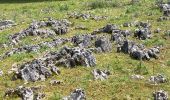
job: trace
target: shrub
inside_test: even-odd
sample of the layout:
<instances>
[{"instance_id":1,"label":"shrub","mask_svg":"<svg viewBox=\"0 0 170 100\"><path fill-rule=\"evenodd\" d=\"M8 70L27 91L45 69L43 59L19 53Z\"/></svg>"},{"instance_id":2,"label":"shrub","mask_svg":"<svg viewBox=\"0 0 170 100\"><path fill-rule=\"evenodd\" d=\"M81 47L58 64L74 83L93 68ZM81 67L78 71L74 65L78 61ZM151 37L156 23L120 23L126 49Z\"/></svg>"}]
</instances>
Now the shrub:
<instances>
[{"instance_id":1,"label":"shrub","mask_svg":"<svg viewBox=\"0 0 170 100\"><path fill-rule=\"evenodd\" d=\"M90 2L88 5L91 9L102 8L114 7L118 7L121 6L121 2L117 0L97 0Z\"/></svg>"},{"instance_id":2,"label":"shrub","mask_svg":"<svg viewBox=\"0 0 170 100\"><path fill-rule=\"evenodd\" d=\"M137 74L145 75L149 73L145 65L143 65L140 61L140 65L139 63L135 69L134 68L134 73Z\"/></svg>"}]
</instances>

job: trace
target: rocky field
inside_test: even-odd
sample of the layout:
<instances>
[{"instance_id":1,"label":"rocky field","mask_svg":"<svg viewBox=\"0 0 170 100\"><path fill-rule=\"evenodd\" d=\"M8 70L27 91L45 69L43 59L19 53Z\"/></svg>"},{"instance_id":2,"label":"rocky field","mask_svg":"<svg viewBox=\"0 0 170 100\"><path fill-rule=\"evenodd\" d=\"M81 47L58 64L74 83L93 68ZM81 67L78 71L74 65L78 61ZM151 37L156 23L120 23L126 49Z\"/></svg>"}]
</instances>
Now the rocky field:
<instances>
[{"instance_id":1,"label":"rocky field","mask_svg":"<svg viewBox=\"0 0 170 100\"><path fill-rule=\"evenodd\" d=\"M168 100L168 95L170 92L170 30L170 1L166 0L0 0L0 83L0 100Z\"/></svg>"}]
</instances>

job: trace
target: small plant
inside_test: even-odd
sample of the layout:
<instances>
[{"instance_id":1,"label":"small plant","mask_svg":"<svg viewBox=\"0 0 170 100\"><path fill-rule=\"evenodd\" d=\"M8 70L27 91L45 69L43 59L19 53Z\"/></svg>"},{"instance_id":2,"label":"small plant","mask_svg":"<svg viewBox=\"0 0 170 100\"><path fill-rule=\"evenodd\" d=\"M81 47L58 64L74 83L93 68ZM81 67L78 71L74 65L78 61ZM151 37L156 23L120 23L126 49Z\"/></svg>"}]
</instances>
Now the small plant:
<instances>
[{"instance_id":1,"label":"small plant","mask_svg":"<svg viewBox=\"0 0 170 100\"><path fill-rule=\"evenodd\" d=\"M62 5L60 5L59 8L60 11L68 11L69 10L69 6L66 4Z\"/></svg>"},{"instance_id":2,"label":"small plant","mask_svg":"<svg viewBox=\"0 0 170 100\"><path fill-rule=\"evenodd\" d=\"M145 75L149 73L145 65L143 65L140 61L140 65L139 63L136 68L134 70L135 74L138 74Z\"/></svg>"},{"instance_id":3,"label":"small plant","mask_svg":"<svg viewBox=\"0 0 170 100\"><path fill-rule=\"evenodd\" d=\"M170 36L170 31L166 31L168 32L165 32L165 36Z\"/></svg>"},{"instance_id":4,"label":"small plant","mask_svg":"<svg viewBox=\"0 0 170 100\"><path fill-rule=\"evenodd\" d=\"M90 2L88 6L92 9L101 8L113 7L117 7L121 6L121 5L120 1L116 0L96 0L91 2Z\"/></svg>"},{"instance_id":5,"label":"small plant","mask_svg":"<svg viewBox=\"0 0 170 100\"><path fill-rule=\"evenodd\" d=\"M49 99L52 100L61 100L62 98L62 97L58 92L54 92L54 95Z\"/></svg>"},{"instance_id":6,"label":"small plant","mask_svg":"<svg viewBox=\"0 0 170 100\"><path fill-rule=\"evenodd\" d=\"M168 61L167 62L167 66L170 66L170 60Z\"/></svg>"}]
</instances>

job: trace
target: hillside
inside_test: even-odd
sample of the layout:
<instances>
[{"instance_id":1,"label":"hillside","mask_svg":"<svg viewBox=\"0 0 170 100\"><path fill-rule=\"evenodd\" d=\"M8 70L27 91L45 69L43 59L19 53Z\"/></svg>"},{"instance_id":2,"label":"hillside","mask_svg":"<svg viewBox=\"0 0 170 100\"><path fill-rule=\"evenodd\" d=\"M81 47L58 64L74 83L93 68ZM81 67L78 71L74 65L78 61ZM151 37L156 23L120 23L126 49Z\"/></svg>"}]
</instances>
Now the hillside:
<instances>
[{"instance_id":1,"label":"hillside","mask_svg":"<svg viewBox=\"0 0 170 100\"><path fill-rule=\"evenodd\" d=\"M129 100L168 100L168 95L170 92L170 83L169 79L170 75L170 13L170 4L168 4L168 0L87 0L0 0L0 83L0 100L61 100ZM161 97L155 94L159 91L164 95L164 99L160 99ZM43 97L38 99L37 96Z\"/></svg>"}]
</instances>

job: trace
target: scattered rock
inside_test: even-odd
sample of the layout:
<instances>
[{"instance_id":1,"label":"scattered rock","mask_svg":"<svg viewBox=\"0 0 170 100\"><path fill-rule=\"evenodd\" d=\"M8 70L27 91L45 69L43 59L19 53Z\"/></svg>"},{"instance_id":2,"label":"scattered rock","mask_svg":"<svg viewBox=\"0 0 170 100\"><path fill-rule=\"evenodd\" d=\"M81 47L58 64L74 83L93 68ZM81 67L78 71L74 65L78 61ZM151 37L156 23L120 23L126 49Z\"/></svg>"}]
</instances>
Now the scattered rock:
<instances>
[{"instance_id":1,"label":"scattered rock","mask_svg":"<svg viewBox=\"0 0 170 100\"><path fill-rule=\"evenodd\" d=\"M10 20L3 20L1 21L0 22L0 30L2 30L16 25L14 21Z\"/></svg>"},{"instance_id":2,"label":"scattered rock","mask_svg":"<svg viewBox=\"0 0 170 100\"><path fill-rule=\"evenodd\" d=\"M132 74L131 79L137 80L141 80L145 78L144 77L140 75L133 75Z\"/></svg>"},{"instance_id":3,"label":"scattered rock","mask_svg":"<svg viewBox=\"0 0 170 100\"><path fill-rule=\"evenodd\" d=\"M78 47L72 48L65 47L60 50L61 51L51 52L47 54L43 57L38 59L35 59L31 61L21 65L19 69L18 68L18 73L14 74L18 77L16 78L22 79L26 81L36 81L40 80L44 81L47 78L51 76L52 76L53 73L58 75L60 72L58 68L54 66L55 64L58 65L62 65L68 67L74 67L79 65L88 67L95 66L96 64L96 60L91 51L90 50L82 49Z\"/></svg>"},{"instance_id":4,"label":"scattered rock","mask_svg":"<svg viewBox=\"0 0 170 100\"><path fill-rule=\"evenodd\" d=\"M163 12L163 15L166 16L170 16L170 4L160 4L160 8Z\"/></svg>"},{"instance_id":5,"label":"scattered rock","mask_svg":"<svg viewBox=\"0 0 170 100\"><path fill-rule=\"evenodd\" d=\"M56 80L51 80L50 83L52 86L58 85L64 82Z\"/></svg>"},{"instance_id":6,"label":"scattered rock","mask_svg":"<svg viewBox=\"0 0 170 100\"><path fill-rule=\"evenodd\" d=\"M35 92L32 88L28 87L27 87L20 86L14 89L7 89L5 93L5 97L8 96L14 96L15 95L19 96L22 100L40 100L45 97L44 93L43 95L39 93L37 95Z\"/></svg>"},{"instance_id":7,"label":"scattered rock","mask_svg":"<svg viewBox=\"0 0 170 100\"><path fill-rule=\"evenodd\" d=\"M50 70L52 70L45 61L44 61L40 59L36 59L30 62L28 62L22 65L21 66L19 69L18 73L16 73L17 77L26 81L34 81L32 82L39 80L45 81L44 80L52 75L52 73L55 73Z\"/></svg>"},{"instance_id":8,"label":"scattered rock","mask_svg":"<svg viewBox=\"0 0 170 100\"><path fill-rule=\"evenodd\" d=\"M139 60L150 60L150 58L154 58L157 59L159 55L158 55L160 52L160 47L155 47L148 49L143 46L145 45L139 44L135 44L137 43L127 40L125 41L123 41L125 42L116 49L120 52L122 52L130 54L131 57Z\"/></svg>"},{"instance_id":9,"label":"scattered rock","mask_svg":"<svg viewBox=\"0 0 170 100\"><path fill-rule=\"evenodd\" d=\"M100 49L104 52L110 52L112 49L112 45L110 41L107 37L102 37L98 38L95 42L95 47L98 48L102 48Z\"/></svg>"},{"instance_id":10,"label":"scattered rock","mask_svg":"<svg viewBox=\"0 0 170 100\"><path fill-rule=\"evenodd\" d=\"M86 100L86 95L84 90L80 89L75 89L69 96L63 97L63 99L61 100Z\"/></svg>"},{"instance_id":11,"label":"scattered rock","mask_svg":"<svg viewBox=\"0 0 170 100\"><path fill-rule=\"evenodd\" d=\"M95 80L99 80L97 79L104 80L108 78L108 77L111 73L109 71L105 70L103 71L98 69L94 69L92 72L93 75Z\"/></svg>"},{"instance_id":12,"label":"scattered rock","mask_svg":"<svg viewBox=\"0 0 170 100\"><path fill-rule=\"evenodd\" d=\"M134 35L134 36L139 38L140 39L144 40L150 38L151 38L151 30L150 32L149 28L139 28L141 29L136 29Z\"/></svg>"},{"instance_id":13,"label":"scattered rock","mask_svg":"<svg viewBox=\"0 0 170 100\"><path fill-rule=\"evenodd\" d=\"M167 82L167 78L163 75L161 74L159 74L155 76L151 76L149 80L149 83L154 84L164 83Z\"/></svg>"},{"instance_id":14,"label":"scattered rock","mask_svg":"<svg viewBox=\"0 0 170 100\"><path fill-rule=\"evenodd\" d=\"M60 52L63 56L62 55L62 59L59 60L58 64L61 65L68 67L74 67L79 65L89 67L95 66L96 64L96 60L91 51L90 50L82 49L78 47L72 48L68 48L67 47L63 48Z\"/></svg>"},{"instance_id":15,"label":"scattered rock","mask_svg":"<svg viewBox=\"0 0 170 100\"><path fill-rule=\"evenodd\" d=\"M163 90L159 90L159 91L153 93L154 100L168 100L168 93L167 92Z\"/></svg>"},{"instance_id":16,"label":"scattered rock","mask_svg":"<svg viewBox=\"0 0 170 100\"><path fill-rule=\"evenodd\" d=\"M135 26L140 28L140 27L144 28L148 28L147 29L151 27L151 24L147 21L148 22L138 21L140 22L136 22L135 25Z\"/></svg>"},{"instance_id":17,"label":"scattered rock","mask_svg":"<svg viewBox=\"0 0 170 100\"><path fill-rule=\"evenodd\" d=\"M119 27L117 25L111 24L107 24L106 26L100 29L99 28L100 32L109 33L116 33L120 31Z\"/></svg>"},{"instance_id":18,"label":"scattered rock","mask_svg":"<svg viewBox=\"0 0 170 100\"><path fill-rule=\"evenodd\" d=\"M28 28L22 31L9 36L10 43L8 44L11 45L17 45L17 44L20 40L21 39L28 36L36 36L51 37L53 38L56 34L64 34L68 32L68 27L69 27L71 23L67 20L63 19L64 20L56 20L50 19L47 21L42 21L38 22L34 21ZM41 29L44 27L52 27L52 29Z\"/></svg>"},{"instance_id":19,"label":"scattered rock","mask_svg":"<svg viewBox=\"0 0 170 100\"><path fill-rule=\"evenodd\" d=\"M92 40L94 40L96 38L95 35L90 35L86 34L88 35L84 34L86 35L76 35L72 37L72 41L75 46L84 47L88 47L92 46Z\"/></svg>"},{"instance_id":20,"label":"scattered rock","mask_svg":"<svg viewBox=\"0 0 170 100\"><path fill-rule=\"evenodd\" d=\"M46 95L42 93L37 93L34 95L34 99L32 100L43 100L41 99L45 98Z\"/></svg>"}]
</instances>

